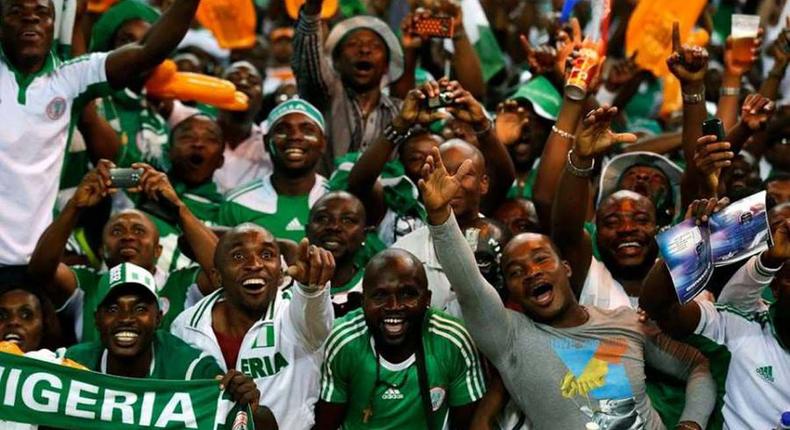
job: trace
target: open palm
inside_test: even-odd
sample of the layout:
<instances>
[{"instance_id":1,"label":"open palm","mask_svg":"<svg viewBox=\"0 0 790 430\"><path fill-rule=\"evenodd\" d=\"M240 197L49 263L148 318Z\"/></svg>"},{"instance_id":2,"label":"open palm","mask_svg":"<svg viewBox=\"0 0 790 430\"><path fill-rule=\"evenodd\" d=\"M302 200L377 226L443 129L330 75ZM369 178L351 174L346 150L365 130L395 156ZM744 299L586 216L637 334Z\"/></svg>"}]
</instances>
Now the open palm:
<instances>
[{"instance_id":1,"label":"open palm","mask_svg":"<svg viewBox=\"0 0 790 430\"><path fill-rule=\"evenodd\" d=\"M611 131L610 126L611 121L617 114L617 108L604 106L590 112L583 121L583 128L577 137L576 144L574 151L577 155L587 158L592 158L605 153L616 143L631 143L635 142L637 138L634 134L628 133L615 133Z\"/></svg>"},{"instance_id":2,"label":"open palm","mask_svg":"<svg viewBox=\"0 0 790 430\"><path fill-rule=\"evenodd\" d=\"M448 207L451 200L456 194L461 186L460 180L468 173L472 165L472 160L465 160L454 175L450 175L447 171L441 159L439 148L434 148L432 154L428 156L422 170L422 178L418 184L421 191L424 205L428 211L438 211Z\"/></svg>"}]
</instances>

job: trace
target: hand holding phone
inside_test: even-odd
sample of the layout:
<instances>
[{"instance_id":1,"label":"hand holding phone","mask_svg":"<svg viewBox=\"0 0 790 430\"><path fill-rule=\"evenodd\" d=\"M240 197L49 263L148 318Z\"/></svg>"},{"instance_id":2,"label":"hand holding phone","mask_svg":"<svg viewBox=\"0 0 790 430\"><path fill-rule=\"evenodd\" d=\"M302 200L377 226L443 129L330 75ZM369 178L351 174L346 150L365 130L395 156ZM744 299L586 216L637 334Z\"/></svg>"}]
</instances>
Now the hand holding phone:
<instances>
[{"instance_id":1,"label":"hand holding phone","mask_svg":"<svg viewBox=\"0 0 790 430\"><path fill-rule=\"evenodd\" d=\"M426 16L416 15L413 22L412 31L421 38L452 38L455 32L455 27L453 19L449 17Z\"/></svg>"}]
</instances>

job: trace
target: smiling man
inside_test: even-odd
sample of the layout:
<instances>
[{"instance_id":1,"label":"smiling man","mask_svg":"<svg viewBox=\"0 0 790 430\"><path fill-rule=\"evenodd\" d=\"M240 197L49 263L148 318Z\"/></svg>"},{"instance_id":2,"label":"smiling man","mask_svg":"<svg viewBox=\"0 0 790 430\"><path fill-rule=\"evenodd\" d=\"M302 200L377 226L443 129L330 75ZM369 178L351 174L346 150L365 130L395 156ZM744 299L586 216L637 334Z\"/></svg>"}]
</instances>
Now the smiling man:
<instances>
[{"instance_id":1,"label":"smiling man","mask_svg":"<svg viewBox=\"0 0 790 430\"><path fill-rule=\"evenodd\" d=\"M0 214L0 273L7 279L24 271L7 267L27 264L39 236L51 222L71 124L86 102L108 92L110 88L121 89L133 83L160 63L170 54L187 31L198 6L200 0L179 0L156 22L142 41L105 53L97 53L62 63L52 52L55 17L55 9L52 0L1 0L0 5L0 43L2 50L0 57L0 116L8 126L0 128L0 180L3 185L0 195L4 209Z\"/></svg>"},{"instance_id":2,"label":"smiling man","mask_svg":"<svg viewBox=\"0 0 790 430\"><path fill-rule=\"evenodd\" d=\"M261 393L260 403L271 409L281 429L307 430L313 425L313 407L318 395L322 347L332 327L333 312L327 285L334 272L334 260L330 252L309 244L306 239L300 243L295 264L287 269L290 278L284 277L278 244L273 235L255 224L243 224L227 232L221 239L214 256L215 266L211 278L218 290L181 314L172 325L172 333L215 358L223 369L236 369L253 378Z\"/></svg>"},{"instance_id":3,"label":"smiling man","mask_svg":"<svg viewBox=\"0 0 790 430\"><path fill-rule=\"evenodd\" d=\"M421 187L438 259L455 291L469 331L481 350L498 370L512 399L527 416L532 426L539 428L618 428L665 429L645 390L645 367L649 365L687 382L686 404L679 424L689 429L703 429L714 406L715 388L706 359L694 349L669 339L653 327L640 323L638 314L627 307L611 311L579 304L570 285L571 268L548 237L530 233L519 234L505 248L502 263L505 283L510 300L519 305L523 312L506 309L494 287L483 278L454 216L450 203L472 163L465 162L452 177L448 174L437 152L427 162Z\"/></svg>"},{"instance_id":4,"label":"smiling man","mask_svg":"<svg viewBox=\"0 0 790 430\"><path fill-rule=\"evenodd\" d=\"M336 317L340 317L361 305L362 282L364 274L364 261L359 253L362 250L366 235L366 213L361 201L350 193L342 191L336 191L327 194L320 198L311 211L310 220L307 226L307 236L311 243L331 252L335 260L336 265L331 284L331 295Z\"/></svg>"},{"instance_id":5,"label":"smiling man","mask_svg":"<svg viewBox=\"0 0 790 430\"><path fill-rule=\"evenodd\" d=\"M385 128L398 113L401 102L381 92L384 85L396 81L403 73L403 51L397 38L385 22L371 16L357 16L337 23L327 38L326 46L322 46L320 13L323 0L308 0L302 9L296 28L292 64L297 80L300 95L324 111L333 113L327 128L327 135L330 143L321 166L322 174L333 171L333 159L349 152L362 150L381 136Z\"/></svg>"},{"instance_id":6,"label":"smiling man","mask_svg":"<svg viewBox=\"0 0 790 430\"><path fill-rule=\"evenodd\" d=\"M326 147L323 116L319 110L304 100L294 99L281 104L271 112L268 118L269 131L265 138L265 144L274 164L274 169L271 175L240 187L228 196L228 201L220 208L219 221L221 225L234 226L247 222L255 223L267 229L277 238L299 241L303 238L311 207L326 191L326 179L316 172L316 167Z\"/></svg>"},{"instance_id":7,"label":"smiling man","mask_svg":"<svg viewBox=\"0 0 790 430\"><path fill-rule=\"evenodd\" d=\"M150 197L155 195L177 208L178 222L192 248L196 250L196 258L201 266L172 272L157 269L156 263L162 252L158 229L148 216L137 210L127 210L116 213L105 224L102 235L102 258L107 266L113 267L122 263L133 263L152 273L156 279L157 291L163 316L162 327L166 328L179 312L212 291L213 287L206 276L213 266L213 253L218 239L189 209L179 197L164 173L158 172L143 164L144 170L139 189ZM104 273L83 267L70 267L60 262L70 235L82 215L91 208L101 203L108 194L118 190L110 188L110 169L115 166L107 160L101 160L97 168L87 174L64 209L42 235L32 256L29 268L31 276L47 287L49 297L60 312L72 318L77 339L81 341L94 340L97 336L93 315L99 303L99 281Z\"/></svg>"},{"instance_id":8,"label":"smiling man","mask_svg":"<svg viewBox=\"0 0 790 430\"><path fill-rule=\"evenodd\" d=\"M206 355L165 331L158 330L162 316L158 305L157 288L152 274L144 269L131 263L124 263L114 267L102 276L98 288L99 305L95 313L95 319L100 335L99 340L70 347L65 353L66 357L94 371L106 374L131 378L145 378L171 380L193 380L222 378L221 383L227 390L233 400L253 407L256 428L274 428L271 412L266 408L258 407L259 392L252 379L235 370L223 373L214 358Z\"/></svg>"},{"instance_id":9,"label":"smiling man","mask_svg":"<svg viewBox=\"0 0 790 430\"><path fill-rule=\"evenodd\" d=\"M441 312L429 308L431 292L427 289L427 279L422 263L413 255L403 250L391 249L377 254L367 265L363 282L363 308L352 312L337 322L328 340L322 374L321 399L316 408L316 430L357 429L439 429L449 419L450 429L464 429L468 427L477 402L486 391L476 349L468 334L459 321Z\"/></svg>"}]
</instances>

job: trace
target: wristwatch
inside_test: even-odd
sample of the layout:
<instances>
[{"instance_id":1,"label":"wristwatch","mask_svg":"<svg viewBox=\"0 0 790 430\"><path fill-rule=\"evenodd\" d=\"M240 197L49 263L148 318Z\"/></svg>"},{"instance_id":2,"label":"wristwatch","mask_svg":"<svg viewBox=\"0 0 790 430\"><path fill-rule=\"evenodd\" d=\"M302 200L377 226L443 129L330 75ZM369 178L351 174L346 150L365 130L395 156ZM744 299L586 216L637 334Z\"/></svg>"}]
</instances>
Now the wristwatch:
<instances>
[{"instance_id":1,"label":"wristwatch","mask_svg":"<svg viewBox=\"0 0 790 430\"><path fill-rule=\"evenodd\" d=\"M413 133L411 127L405 131L399 131L390 123L384 130L384 137L397 147L410 138Z\"/></svg>"}]
</instances>

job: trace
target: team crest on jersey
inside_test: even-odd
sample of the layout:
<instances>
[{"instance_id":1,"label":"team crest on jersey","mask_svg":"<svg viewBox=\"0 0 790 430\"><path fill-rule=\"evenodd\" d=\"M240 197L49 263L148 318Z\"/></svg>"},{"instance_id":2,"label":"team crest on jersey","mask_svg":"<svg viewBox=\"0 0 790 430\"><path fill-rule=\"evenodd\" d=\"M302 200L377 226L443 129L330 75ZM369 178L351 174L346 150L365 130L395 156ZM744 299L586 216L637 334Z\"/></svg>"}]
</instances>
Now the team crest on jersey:
<instances>
[{"instance_id":1,"label":"team crest on jersey","mask_svg":"<svg viewBox=\"0 0 790 430\"><path fill-rule=\"evenodd\" d=\"M440 409L444 401L446 394L446 390L441 387L434 387L430 389L430 396L432 411L436 412Z\"/></svg>"},{"instance_id":2,"label":"team crest on jersey","mask_svg":"<svg viewBox=\"0 0 790 430\"><path fill-rule=\"evenodd\" d=\"M56 97L47 105L46 109L46 113L49 119L54 121L60 119L66 111L66 100L61 97Z\"/></svg>"}]
</instances>

